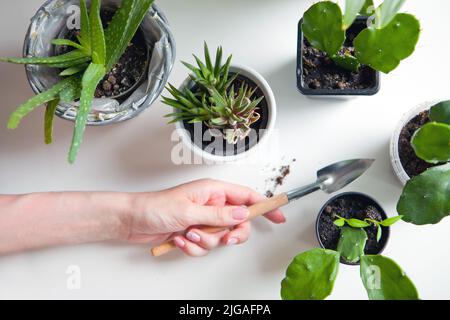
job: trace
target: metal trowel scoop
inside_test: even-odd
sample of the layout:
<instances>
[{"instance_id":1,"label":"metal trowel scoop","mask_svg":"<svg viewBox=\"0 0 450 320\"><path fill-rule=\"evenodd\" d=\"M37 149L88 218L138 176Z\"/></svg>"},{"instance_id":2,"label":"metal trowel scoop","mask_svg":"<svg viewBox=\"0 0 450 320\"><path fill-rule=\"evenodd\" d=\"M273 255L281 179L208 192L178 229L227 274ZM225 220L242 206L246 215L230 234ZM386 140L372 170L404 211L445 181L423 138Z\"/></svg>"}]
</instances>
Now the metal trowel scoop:
<instances>
[{"instance_id":1,"label":"metal trowel scoop","mask_svg":"<svg viewBox=\"0 0 450 320\"><path fill-rule=\"evenodd\" d=\"M348 185L365 173L375 160L371 159L357 159L339 162L326 167L317 172L317 180L312 184L278 195L254 205L248 208L250 212L249 219L250 220L286 205L291 202L316 191L321 190L329 194L336 192ZM152 249L153 256L161 256L176 248L174 242L168 242ZM226 228L201 228L204 232L215 233L228 229Z\"/></svg>"}]
</instances>

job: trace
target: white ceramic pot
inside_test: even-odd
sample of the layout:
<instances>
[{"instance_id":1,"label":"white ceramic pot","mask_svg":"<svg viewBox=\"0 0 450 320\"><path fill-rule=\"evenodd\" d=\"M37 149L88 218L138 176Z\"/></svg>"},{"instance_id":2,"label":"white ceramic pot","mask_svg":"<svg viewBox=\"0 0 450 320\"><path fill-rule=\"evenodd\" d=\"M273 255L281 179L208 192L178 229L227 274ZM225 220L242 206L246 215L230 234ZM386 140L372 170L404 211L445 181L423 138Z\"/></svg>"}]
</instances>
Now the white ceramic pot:
<instances>
[{"instance_id":1,"label":"white ceramic pot","mask_svg":"<svg viewBox=\"0 0 450 320\"><path fill-rule=\"evenodd\" d=\"M401 183L404 185L411 179L404 169L401 162L399 152L399 141L401 132L407 123L411 121L415 117L421 113L421 112L429 110L432 106L440 102L440 99L435 101L431 101L425 102L417 106L409 111L410 112L405 113L399 122L392 136L390 144L390 158L392 167L395 174Z\"/></svg>"},{"instance_id":2,"label":"white ceramic pot","mask_svg":"<svg viewBox=\"0 0 450 320\"><path fill-rule=\"evenodd\" d=\"M249 79L259 87L263 93L267 103L268 113L268 120L265 129L260 135L257 143L248 149L232 155L215 155L209 152L203 150L201 145L194 143L189 132L181 121L176 123L177 132L183 142L192 152L201 157L208 162L219 163L233 162L247 157L254 153L257 149L267 142L268 138L274 130L277 114L275 97L272 90L266 80L257 72L249 67L238 65L232 65L230 68L230 73L238 73L239 75ZM190 78L187 78L180 87L181 90L186 87L192 87L194 84ZM173 112L179 112L175 108Z\"/></svg>"}]
</instances>

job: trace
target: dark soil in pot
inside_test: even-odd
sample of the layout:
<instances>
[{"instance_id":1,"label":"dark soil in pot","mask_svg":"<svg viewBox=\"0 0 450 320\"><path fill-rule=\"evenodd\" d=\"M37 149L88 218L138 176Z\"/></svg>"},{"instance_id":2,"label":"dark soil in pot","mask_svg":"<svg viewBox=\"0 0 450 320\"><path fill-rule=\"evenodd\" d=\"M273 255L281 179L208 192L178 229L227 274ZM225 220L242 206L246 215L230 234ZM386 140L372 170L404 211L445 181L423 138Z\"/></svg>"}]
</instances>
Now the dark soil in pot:
<instances>
[{"instance_id":1,"label":"dark soil in pot","mask_svg":"<svg viewBox=\"0 0 450 320\"><path fill-rule=\"evenodd\" d=\"M260 115L260 119L250 127L257 132L257 139L252 139L249 137L245 138L245 150L239 150L238 146L242 145L242 141L235 145L229 145L225 139L223 141L222 153L215 150L212 154L219 156L227 156L240 154L250 149L256 145L260 138L260 129L266 129L268 124L269 116L269 111L266 99L263 99L258 106L258 112ZM240 88L244 81L249 87L256 90L251 99L256 99L265 95L263 91L251 80L246 77L238 75L234 83L234 88ZM213 141L217 138L212 136L211 141L195 141L194 131L196 125L185 122L183 124L185 128L189 133L193 142L204 150L211 144L215 142ZM209 128L202 123L197 123L196 126L201 125L202 138L209 129ZM227 150L234 151L230 154L225 154ZM195 88L192 89L195 93ZM234 74L230 74L231 77Z\"/></svg>"},{"instance_id":2,"label":"dark soil in pot","mask_svg":"<svg viewBox=\"0 0 450 320\"><path fill-rule=\"evenodd\" d=\"M400 134L398 147L399 151L400 160L403 167L408 176L412 178L419 175L428 169L432 167L436 166L425 161L416 156L412 145L411 140L415 132L427 123L430 122L429 111L422 112L407 123L402 130Z\"/></svg>"},{"instance_id":3,"label":"dark soil in pot","mask_svg":"<svg viewBox=\"0 0 450 320\"><path fill-rule=\"evenodd\" d=\"M341 233L340 228L333 223L336 219L336 215L347 219L354 218L361 220L368 218L373 220L382 221L388 218L386 213L376 201L365 195L357 193L346 193L335 197L328 201L322 209L317 220L316 230L318 239L322 247L332 250L336 250L337 248ZM368 236L368 238L364 252L369 255L382 253L387 243L389 236L389 228L382 227L382 237L378 243L377 238L377 226L371 226L364 229ZM345 261L340 261L347 264Z\"/></svg>"},{"instance_id":4,"label":"dark soil in pot","mask_svg":"<svg viewBox=\"0 0 450 320\"><path fill-rule=\"evenodd\" d=\"M374 90L370 94L376 93L378 86L377 72L369 67L363 65L358 72L352 72L344 69L338 66L324 53L312 47L306 38L304 38L302 49L302 86L307 89L312 90L316 90L337 91L337 95L339 91L355 91ZM352 44L355 37L366 27L366 23L365 19L358 19L347 31L347 37L342 51L354 55L354 48Z\"/></svg>"},{"instance_id":5,"label":"dark soil in pot","mask_svg":"<svg viewBox=\"0 0 450 320\"><path fill-rule=\"evenodd\" d=\"M145 79L145 73L147 72L148 64L149 50L140 28L119 60L119 61L100 82L95 93L96 98L121 98L118 100L123 100L129 96L134 88L142 83ZM102 10L101 16L105 29L113 17L115 11L109 10ZM64 37L73 41L77 42L77 35L79 35L79 30L70 30ZM61 52L69 52L73 48L65 47L61 47Z\"/></svg>"}]
</instances>

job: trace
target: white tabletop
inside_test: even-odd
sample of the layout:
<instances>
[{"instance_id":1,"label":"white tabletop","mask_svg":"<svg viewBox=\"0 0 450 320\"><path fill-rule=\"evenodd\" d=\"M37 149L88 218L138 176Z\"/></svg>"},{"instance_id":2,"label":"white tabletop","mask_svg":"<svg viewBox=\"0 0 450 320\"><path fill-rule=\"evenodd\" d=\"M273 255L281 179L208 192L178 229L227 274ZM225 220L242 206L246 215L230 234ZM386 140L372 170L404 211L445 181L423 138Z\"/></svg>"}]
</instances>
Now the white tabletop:
<instances>
[{"instance_id":1,"label":"white tabletop","mask_svg":"<svg viewBox=\"0 0 450 320\"><path fill-rule=\"evenodd\" d=\"M281 162L296 158L291 174L280 192L312 181L317 169L332 162L349 158L368 157L378 159L372 169L362 178L345 190L363 192L375 197L392 216L402 188L391 172L388 150L389 139L401 114L423 101L448 98L450 66L449 20L450 2L446 0L408 1L404 10L418 15L422 23L423 31L416 53L389 76L383 76L381 92L373 97L364 97L347 100L312 100L301 95L296 88L295 73L298 20L313 1L285 0L272 1L264 0L159 0L158 4L170 20L177 43L177 62L170 80L177 86L187 74L179 60L191 60L191 53L201 54L204 39L212 48L222 44L226 52L234 54L234 61L258 70L273 88L278 104L277 130L281 138L278 157ZM263 220L256 221L250 242L240 247L219 249L206 258L192 259L176 254L158 259L150 257L147 246L131 246L120 244L97 244L51 249L0 258L0 298L125 298L152 299L156 298L215 299L279 299L280 284L287 266L295 255L317 245L313 228L317 212L329 196L321 193L316 193L286 208L288 223L282 226L273 226ZM215 166L175 165L171 163L171 151L175 143L170 140L173 129L162 117L169 110L158 101L137 119L115 126L88 129L77 163L71 167L66 160L73 124L57 119L55 130L55 145L43 145L43 111L37 111L25 119L17 131L5 130L8 117L15 107L32 95L22 67L0 63L0 193L23 193L54 190L103 190L134 191L157 190L194 179L209 177L244 184L264 191L265 167L271 164L269 159L256 165L244 164ZM450 218L436 226L418 227L404 223L395 225L385 254L398 262L417 285L423 299L450 299L450 251L447 246L450 241ZM21 54L22 42L29 20L44 0L2 1L0 13L0 56L16 56ZM332 299L367 299L360 280L358 267L341 266ZM81 290L68 290L66 271L70 265L80 266Z\"/></svg>"}]
</instances>

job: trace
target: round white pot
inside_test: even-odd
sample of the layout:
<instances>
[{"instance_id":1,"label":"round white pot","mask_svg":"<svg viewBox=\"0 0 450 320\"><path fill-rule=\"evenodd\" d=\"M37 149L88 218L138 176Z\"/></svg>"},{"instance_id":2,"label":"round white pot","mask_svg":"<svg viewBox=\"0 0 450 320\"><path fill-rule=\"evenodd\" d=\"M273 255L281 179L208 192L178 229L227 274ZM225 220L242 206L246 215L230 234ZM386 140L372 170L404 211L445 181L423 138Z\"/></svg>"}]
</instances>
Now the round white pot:
<instances>
[{"instance_id":1,"label":"round white pot","mask_svg":"<svg viewBox=\"0 0 450 320\"><path fill-rule=\"evenodd\" d=\"M440 100L430 101L422 103L403 115L396 128L392 136L390 144L390 158L392 167L395 174L401 183L404 185L411 179L404 169L401 162L399 152L399 141L401 132L407 123L411 121L415 117L422 112L430 109L433 105L438 104Z\"/></svg>"},{"instance_id":2,"label":"round white pot","mask_svg":"<svg viewBox=\"0 0 450 320\"><path fill-rule=\"evenodd\" d=\"M201 157L205 160L209 162L221 163L232 162L246 158L252 154L265 143L267 142L268 138L272 133L274 129L277 114L275 97L272 90L266 80L257 72L249 67L238 65L232 65L230 68L230 73L238 73L239 75L249 79L255 83L262 91L266 100L268 109L268 117L267 125L264 131L260 134L258 142L247 151L239 152L238 154L222 156L223 155L215 155L203 150L202 147L193 142L189 132L181 121L176 123L177 132L186 146L195 154ZM181 90L187 87L192 87L195 83L189 78L187 78L180 87ZM173 112L179 112L175 108Z\"/></svg>"}]
</instances>

